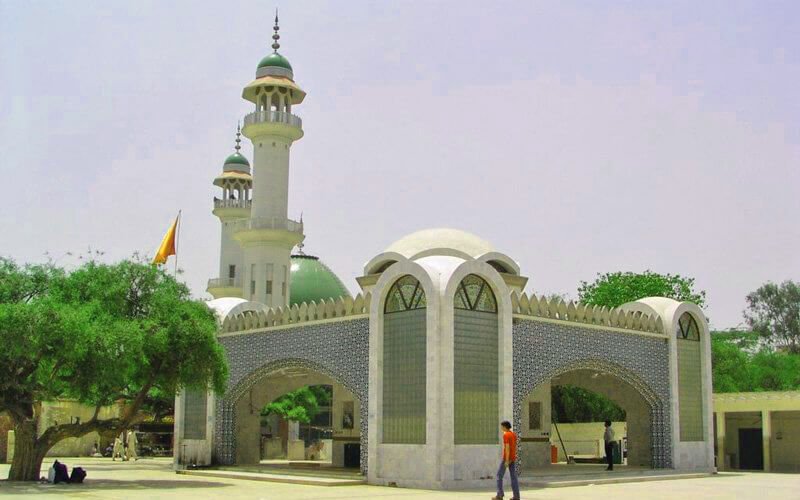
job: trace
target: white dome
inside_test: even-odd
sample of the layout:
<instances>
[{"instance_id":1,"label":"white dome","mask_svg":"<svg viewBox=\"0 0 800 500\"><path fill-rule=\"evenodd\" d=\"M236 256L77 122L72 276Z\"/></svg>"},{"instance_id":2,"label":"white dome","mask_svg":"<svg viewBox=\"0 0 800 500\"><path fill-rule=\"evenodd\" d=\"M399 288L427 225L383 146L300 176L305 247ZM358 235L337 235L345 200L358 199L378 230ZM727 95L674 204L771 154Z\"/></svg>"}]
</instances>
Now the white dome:
<instances>
[{"instance_id":1,"label":"white dome","mask_svg":"<svg viewBox=\"0 0 800 500\"><path fill-rule=\"evenodd\" d=\"M215 299L206 302L207 306L214 311L218 319L221 323L233 308L243 303L247 303L246 299L234 297L223 297Z\"/></svg>"},{"instance_id":2,"label":"white dome","mask_svg":"<svg viewBox=\"0 0 800 500\"><path fill-rule=\"evenodd\" d=\"M436 228L418 231L401 238L390 245L385 252L392 252L402 255L407 258L412 259L419 257L434 255L445 255L462 254L474 258L478 257L494 250L493 246L485 240L465 231L449 228Z\"/></svg>"}]
</instances>

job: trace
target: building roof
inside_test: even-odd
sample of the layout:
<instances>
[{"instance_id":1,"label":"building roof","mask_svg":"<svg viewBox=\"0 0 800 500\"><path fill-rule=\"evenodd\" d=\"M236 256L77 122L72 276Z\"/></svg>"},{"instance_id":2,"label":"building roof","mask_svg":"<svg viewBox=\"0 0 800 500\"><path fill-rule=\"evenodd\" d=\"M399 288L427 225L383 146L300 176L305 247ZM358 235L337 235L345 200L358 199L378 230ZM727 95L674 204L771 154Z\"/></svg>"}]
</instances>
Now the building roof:
<instances>
[{"instance_id":1,"label":"building roof","mask_svg":"<svg viewBox=\"0 0 800 500\"><path fill-rule=\"evenodd\" d=\"M746 392L724 393L714 393L712 398L716 401L756 401L800 399L800 391L763 391L761 392Z\"/></svg>"},{"instance_id":2,"label":"building roof","mask_svg":"<svg viewBox=\"0 0 800 500\"><path fill-rule=\"evenodd\" d=\"M454 250L460 253L475 257L494 251L494 247L488 242L469 232L450 228L435 228L418 231L405 236L391 244L385 251L399 254L410 259L420 255L434 255L437 250Z\"/></svg>"},{"instance_id":3,"label":"building roof","mask_svg":"<svg viewBox=\"0 0 800 500\"><path fill-rule=\"evenodd\" d=\"M224 186L224 181L229 180L237 180L237 179L252 183L252 177L250 173L243 172L237 171L226 171L221 174L214 179L213 184L222 187Z\"/></svg>"},{"instance_id":4,"label":"building roof","mask_svg":"<svg viewBox=\"0 0 800 500\"><path fill-rule=\"evenodd\" d=\"M288 76L281 75L263 74L248 84L243 90L242 97L251 102L256 102L256 90L260 87L272 86L285 87L292 90L291 95L293 105L301 103L305 97L306 93Z\"/></svg>"},{"instance_id":5,"label":"building roof","mask_svg":"<svg viewBox=\"0 0 800 500\"><path fill-rule=\"evenodd\" d=\"M313 300L316 303L333 298L352 296L337 275L316 256L302 255L291 255L291 272L290 305L305 303L309 303Z\"/></svg>"}]
</instances>

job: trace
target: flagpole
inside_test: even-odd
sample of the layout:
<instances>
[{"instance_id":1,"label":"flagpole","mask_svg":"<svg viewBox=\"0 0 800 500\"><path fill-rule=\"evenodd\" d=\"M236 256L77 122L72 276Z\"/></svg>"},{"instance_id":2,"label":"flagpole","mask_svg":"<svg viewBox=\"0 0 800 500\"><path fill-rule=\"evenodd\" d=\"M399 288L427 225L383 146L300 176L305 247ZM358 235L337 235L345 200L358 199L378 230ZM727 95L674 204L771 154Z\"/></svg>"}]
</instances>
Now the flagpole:
<instances>
[{"instance_id":1,"label":"flagpole","mask_svg":"<svg viewBox=\"0 0 800 500\"><path fill-rule=\"evenodd\" d=\"M179 245L179 240L181 221L181 216L182 210L179 210L177 218L176 230L175 243L175 253L174 272L174 276L177 280L178 249Z\"/></svg>"}]
</instances>

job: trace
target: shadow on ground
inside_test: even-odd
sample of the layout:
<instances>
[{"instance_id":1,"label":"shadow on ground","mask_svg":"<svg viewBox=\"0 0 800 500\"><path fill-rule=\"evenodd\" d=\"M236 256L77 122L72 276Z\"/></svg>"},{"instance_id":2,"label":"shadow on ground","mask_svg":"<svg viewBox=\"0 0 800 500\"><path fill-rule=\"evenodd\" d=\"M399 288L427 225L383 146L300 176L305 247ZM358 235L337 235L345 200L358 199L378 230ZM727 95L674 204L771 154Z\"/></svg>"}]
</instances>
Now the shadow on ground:
<instances>
[{"instance_id":1,"label":"shadow on ground","mask_svg":"<svg viewBox=\"0 0 800 500\"><path fill-rule=\"evenodd\" d=\"M30 482L13 482L4 480L0 481L0 495L18 493L16 494L73 493L84 491L111 490L124 490L169 489L212 488L229 487L233 485L219 482L188 480L131 480L97 479L92 480L88 479L83 484L61 484L55 485Z\"/></svg>"}]
</instances>

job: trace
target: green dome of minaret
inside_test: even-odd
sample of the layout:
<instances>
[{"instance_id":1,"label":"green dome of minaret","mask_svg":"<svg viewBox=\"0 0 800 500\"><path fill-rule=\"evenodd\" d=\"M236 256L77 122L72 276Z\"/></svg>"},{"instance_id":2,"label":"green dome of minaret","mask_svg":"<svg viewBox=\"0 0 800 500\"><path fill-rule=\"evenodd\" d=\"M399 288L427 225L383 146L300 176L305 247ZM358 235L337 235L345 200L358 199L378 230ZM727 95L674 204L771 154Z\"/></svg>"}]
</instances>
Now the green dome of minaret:
<instances>
[{"instance_id":1,"label":"green dome of minaret","mask_svg":"<svg viewBox=\"0 0 800 500\"><path fill-rule=\"evenodd\" d=\"M352 296L336 274L317 257L301 254L291 255L290 290L290 305L314 302L319 303L323 300L335 299Z\"/></svg>"},{"instance_id":2,"label":"green dome of minaret","mask_svg":"<svg viewBox=\"0 0 800 500\"><path fill-rule=\"evenodd\" d=\"M238 164L248 166L250 166L249 161L243 155L237 152L228 156L225 160L224 164Z\"/></svg>"},{"instance_id":3,"label":"green dome of minaret","mask_svg":"<svg viewBox=\"0 0 800 500\"><path fill-rule=\"evenodd\" d=\"M262 58L258 65L258 69L269 66L276 67L281 67L286 69L292 71L292 67L288 60L282 55L276 52L274 52Z\"/></svg>"}]
</instances>

